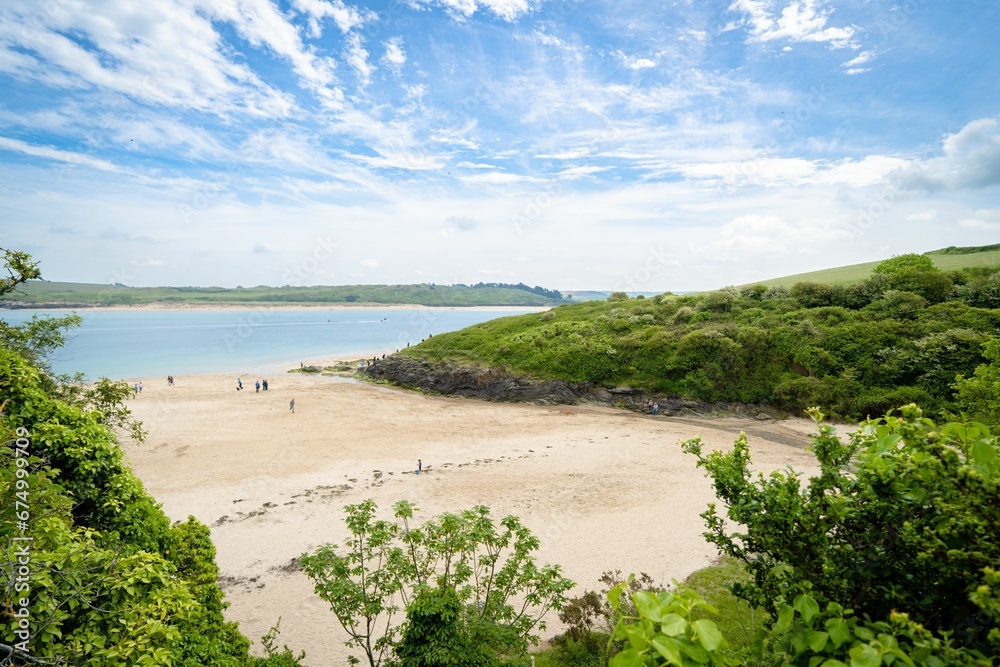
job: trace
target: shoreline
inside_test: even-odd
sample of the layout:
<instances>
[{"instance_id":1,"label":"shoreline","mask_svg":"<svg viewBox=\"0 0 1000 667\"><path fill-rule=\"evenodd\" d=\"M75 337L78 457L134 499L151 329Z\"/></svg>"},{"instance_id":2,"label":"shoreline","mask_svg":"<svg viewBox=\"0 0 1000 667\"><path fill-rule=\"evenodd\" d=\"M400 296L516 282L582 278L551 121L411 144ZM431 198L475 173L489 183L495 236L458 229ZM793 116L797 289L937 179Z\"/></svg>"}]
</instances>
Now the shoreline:
<instances>
[{"instance_id":1,"label":"shoreline","mask_svg":"<svg viewBox=\"0 0 1000 667\"><path fill-rule=\"evenodd\" d=\"M185 311L198 310L211 311L308 310L350 311L379 310L397 310L401 311L424 310L454 310L515 312L520 311L543 312L557 306L512 306L508 305L486 306L479 305L461 306L427 306L419 304L385 304L375 303L353 304L273 304L269 303L249 304L185 304L151 303L132 305L113 305L105 306L93 304L89 305L37 304L13 307L7 306L0 307L0 311L84 311L89 312L106 311L110 312L123 311Z\"/></svg>"},{"instance_id":2,"label":"shoreline","mask_svg":"<svg viewBox=\"0 0 1000 667\"><path fill-rule=\"evenodd\" d=\"M659 582L681 579L711 562L716 550L704 540L701 513L715 497L710 482L676 443L700 435L708 448L729 448L750 421L730 418L678 420L594 405L552 406L500 403L423 394L386 385L346 381L340 377L293 373L272 379L268 392L254 392L252 380L237 393L229 375L181 376L173 387L152 380L127 404L150 431L146 443L122 447L137 476L173 521L193 515L210 528L228 608L225 613L250 638L260 637L282 616L282 642L307 652L307 667L332 667L345 664L344 636L326 604L314 594L312 582L293 564L296 557L325 543L344 543L343 506L370 497L378 503L380 516L390 514L392 503L403 498L417 504L422 518L479 505L489 506L496 521L509 514L519 517L540 541L536 562L558 564L577 585L572 594L597 588L602 571L648 572ZM814 425L799 418L767 426L772 432L750 436L755 469L766 473L790 465L804 473L815 469L815 458L803 449L778 442L779 433L804 438ZM543 641L564 629L553 612ZM423 461L423 473L414 474L418 458Z\"/></svg>"}]
</instances>

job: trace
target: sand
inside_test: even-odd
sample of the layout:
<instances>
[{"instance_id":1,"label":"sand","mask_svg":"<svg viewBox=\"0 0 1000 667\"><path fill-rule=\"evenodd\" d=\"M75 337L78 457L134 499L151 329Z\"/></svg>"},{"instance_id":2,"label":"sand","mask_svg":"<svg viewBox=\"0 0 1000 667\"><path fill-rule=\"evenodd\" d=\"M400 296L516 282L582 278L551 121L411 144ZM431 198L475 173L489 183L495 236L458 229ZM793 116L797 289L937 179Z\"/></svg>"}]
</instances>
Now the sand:
<instances>
[{"instance_id":1,"label":"sand","mask_svg":"<svg viewBox=\"0 0 1000 667\"><path fill-rule=\"evenodd\" d=\"M802 419L775 423L730 419L700 420L643 415L597 406L558 407L488 403L469 399L438 397L339 378L284 373L269 377L270 391L254 392L255 377L243 376L244 391L236 392L236 375L178 376L172 388L162 379L144 379L144 391L129 404L150 432L146 444L124 446L135 471L172 520L194 516L211 527L223 588L231 605L225 614L255 641L282 616L281 642L306 651L308 667L345 665L344 635L326 604L313 593L310 579L290 566L294 558L320 545L345 538L342 506L372 497L387 514L395 500L411 499L427 517L485 503L497 518L514 513L540 538L539 563L557 563L578 584L573 594L599 588L598 578L606 569L648 573L665 585L711 563L717 553L704 539L701 513L714 498L709 482L678 443L699 434L709 447L728 447L741 429L750 433L755 468L766 471L788 466L811 473L816 460L802 448L812 424ZM556 613L549 613L546 637L561 629ZM414 474L418 458L423 461L424 473Z\"/></svg>"}]
</instances>

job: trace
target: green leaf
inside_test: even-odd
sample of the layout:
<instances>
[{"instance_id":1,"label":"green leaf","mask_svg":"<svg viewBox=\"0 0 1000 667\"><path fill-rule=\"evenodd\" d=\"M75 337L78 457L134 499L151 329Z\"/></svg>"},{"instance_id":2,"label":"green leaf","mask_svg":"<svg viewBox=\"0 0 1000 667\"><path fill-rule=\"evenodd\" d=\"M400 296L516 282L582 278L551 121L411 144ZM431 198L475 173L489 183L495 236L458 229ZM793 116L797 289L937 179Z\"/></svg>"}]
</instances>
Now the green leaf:
<instances>
[{"instance_id":1,"label":"green leaf","mask_svg":"<svg viewBox=\"0 0 1000 667\"><path fill-rule=\"evenodd\" d=\"M615 655L609 662L609 667L642 667L644 662L641 653L634 649L630 648L622 651Z\"/></svg>"},{"instance_id":2,"label":"green leaf","mask_svg":"<svg viewBox=\"0 0 1000 667\"><path fill-rule=\"evenodd\" d=\"M623 590L623 586L619 585L611 589L608 593L608 598L613 610L617 611L619 608L620 600Z\"/></svg>"},{"instance_id":3,"label":"green leaf","mask_svg":"<svg viewBox=\"0 0 1000 667\"><path fill-rule=\"evenodd\" d=\"M838 648L850 638L850 631L847 622L842 618L831 618L826 621L825 626L833 643L835 648Z\"/></svg>"},{"instance_id":4,"label":"green leaf","mask_svg":"<svg viewBox=\"0 0 1000 667\"><path fill-rule=\"evenodd\" d=\"M852 648L849 652L851 660L850 667L879 667L881 664L881 657L878 651L869 645L859 645Z\"/></svg>"},{"instance_id":5,"label":"green leaf","mask_svg":"<svg viewBox=\"0 0 1000 667\"><path fill-rule=\"evenodd\" d=\"M793 601L793 606L795 610L799 611L804 621L808 624L820 611L818 603L810 596L806 594L798 594Z\"/></svg>"},{"instance_id":6,"label":"green leaf","mask_svg":"<svg viewBox=\"0 0 1000 667\"><path fill-rule=\"evenodd\" d=\"M817 653L821 652L826 645L829 635L827 632L819 631L810 631L808 634L808 644L811 650Z\"/></svg>"},{"instance_id":7,"label":"green leaf","mask_svg":"<svg viewBox=\"0 0 1000 667\"><path fill-rule=\"evenodd\" d=\"M688 623L684 618L675 613L671 613L664 616L662 619L661 631L668 636L675 636L683 634L688 630Z\"/></svg>"},{"instance_id":8,"label":"green leaf","mask_svg":"<svg viewBox=\"0 0 1000 667\"><path fill-rule=\"evenodd\" d=\"M653 647L663 658L667 660L668 664L679 665L684 665L679 648L676 641L669 637L659 635L654 637L651 643Z\"/></svg>"},{"instance_id":9,"label":"green leaf","mask_svg":"<svg viewBox=\"0 0 1000 667\"><path fill-rule=\"evenodd\" d=\"M993 447L987 442L982 440L978 440L972 443L971 452L971 456L975 464L989 466L994 465L997 459L997 454Z\"/></svg>"},{"instance_id":10,"label":"green leaf","mask_svg":"<svg viewBox=\"0 0 1000 667\"><path fill-rule=\"evenodd\" d=\"M848 667L846 664L839 660L833 659L828 659L824 661L820 667Z\"/></svg>"},{"instance_id":11,"label":"green leaf","mask_svg":"<svg viewBox=\"0 0 1000 667\"><path fill-rule=\"evenodd\" d=\"M779 608L778 618L774 628L776 633L785 633L790 627L794 618L794 608L786 604L782 604Z\"/></svg>"},{"instance_id":12,"label":"green leaf","mask_svg":"<svg viewBox=\"0 0 1000 667\"><path fill-rule=\"evenodd\" d=\"M633 601L640 616L648 619L654 622L660 622L662 618L660 601L656 595L647 591L638 591L633 596Z\"/></svg>"},{"instance_id":13,"label":"green leaf","mask_svg":"<svg viewBox=\"0 0 1000 667\"><path fill-rule=\"evenodd\" d=\"M693 622L692 626L702 646L707 650L711 652L717 650L721 645L723 641L723 635L719 630L715 622L707 619L700 619Z\"/></svg>"}]
</instances>

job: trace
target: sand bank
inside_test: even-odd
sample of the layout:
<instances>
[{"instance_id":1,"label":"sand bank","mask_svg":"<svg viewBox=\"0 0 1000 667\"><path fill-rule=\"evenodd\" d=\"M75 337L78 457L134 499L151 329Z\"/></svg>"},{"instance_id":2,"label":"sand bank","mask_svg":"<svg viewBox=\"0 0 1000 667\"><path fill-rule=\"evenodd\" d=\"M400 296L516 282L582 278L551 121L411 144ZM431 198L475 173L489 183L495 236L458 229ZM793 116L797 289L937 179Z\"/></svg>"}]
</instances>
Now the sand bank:
<instances>
[{"instance_id":1,"label":"sand bank","mask_svg":"<svg viewBox=\"0 0 1000 667\"><path fill-rule=\"evenodd\" d=\"M558 563L579 588L596 589L602 571L646 572L666 584L708 564L716 553L701 537L704 527L699 515L714 498L709 482L678 443L699 434L709 446L728 447L741 429L750 431L755 466L764 471L789 466L812 471L813 456L787 442L803 442L812 425L804 419L774 424L727 419L701 421L639 415L602 407L555 407L501 404L431 396L336 378L285 373L269 377L270 391L254 393L254 377L243 376L244 391L235 391L235 376L178 376L174 388L161 379L145 380L143 393L130 403L151 434L144 446L125 446L134 469L171 518L181 521L191 514L211 527L230 608L226 617L240 622L243 633L256 640L281 616L283 642L306 652L309 667L344 665L347 653L336 621L304 575L288 565L303 552L344 538L342 506L372 497L387 511L395 500L415 501L426 516L486 503L497 518L515 513L541 538L540 562ZM560 625L552 613L549 636ZM413 475L419 457L426 472Z\"/></svg>"}]
</instances>

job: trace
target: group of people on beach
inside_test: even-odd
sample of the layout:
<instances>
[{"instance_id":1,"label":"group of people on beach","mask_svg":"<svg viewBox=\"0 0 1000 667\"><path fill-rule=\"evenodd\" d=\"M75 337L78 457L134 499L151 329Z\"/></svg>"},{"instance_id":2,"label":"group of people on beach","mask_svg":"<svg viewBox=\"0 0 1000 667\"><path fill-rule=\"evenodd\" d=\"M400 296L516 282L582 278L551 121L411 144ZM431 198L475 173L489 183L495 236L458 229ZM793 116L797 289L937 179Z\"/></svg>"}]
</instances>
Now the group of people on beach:
<instances>
[{"instance_id":1,"label":"group of people on beach","mask_svg":"<svg viewBox=\"0 0 1000 667\"><path fill-rule=\"evenodd\" d=\"M651 399L647 399L643 406L643 412L645 412L654 415L658 415L660 407L659 404Z\"/></svg>"},{"instance_id":2,"label":"group of people on beach","mask_svg":"<svg viewBox=\"0 0 1000 667\"><path fill-rule=\"evenodd\" d=\"M269 386L267 379L255 381L255 393L259 393L263 388L264 392L268 390ZM237 391L241 391L243 388L242 378L238 378L237 383Z\"/></svg>"}]
</instances>

